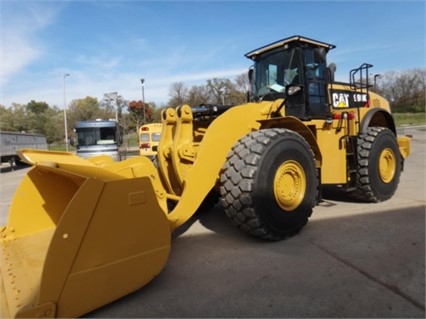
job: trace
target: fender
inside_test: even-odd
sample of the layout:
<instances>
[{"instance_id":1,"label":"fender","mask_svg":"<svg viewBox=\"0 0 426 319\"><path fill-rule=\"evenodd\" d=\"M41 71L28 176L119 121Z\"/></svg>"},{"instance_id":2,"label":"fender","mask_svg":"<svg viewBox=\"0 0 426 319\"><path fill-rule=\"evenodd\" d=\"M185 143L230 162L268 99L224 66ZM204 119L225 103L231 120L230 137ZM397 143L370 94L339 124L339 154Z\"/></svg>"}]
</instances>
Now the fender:
<instances>
[{"instance_id":1,"label":"fender","mask_svg":"<svg viewBox=\"0 0 426 319\"><path fill-rule=\"evenodd\" d=\"M365 132L368 127L374 126L387 127L396 135L396 127L392 115L386 110L382 108L371 108L365 115L362 119L360 126L360 132Z\"/></svg>"}]
</instances>

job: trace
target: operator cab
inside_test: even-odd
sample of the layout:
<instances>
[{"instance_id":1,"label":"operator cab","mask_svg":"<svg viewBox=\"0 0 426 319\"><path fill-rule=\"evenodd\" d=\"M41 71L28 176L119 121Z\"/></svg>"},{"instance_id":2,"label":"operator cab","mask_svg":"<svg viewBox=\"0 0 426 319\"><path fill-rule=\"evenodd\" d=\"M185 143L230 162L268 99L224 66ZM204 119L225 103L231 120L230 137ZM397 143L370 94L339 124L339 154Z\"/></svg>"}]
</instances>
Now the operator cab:
<instances>
[{"instance_id":1,"label":"operator cab","mask_svg":"<svg viewBox=\"0 0 426 319\"><path fill-rule=\"evenodd\" d=\"M254 61L254 66L250 69L249 74L251 85L251 99L255 101L272 101L281 98L285 98L285 116L294 116L302 119L317 118L324 118L329 112L329 105L327 87L331 80L331 74L326 64L326 54L336 46L300 36L294 36L269 44L244 55Z\"/></svg>"}]
</instances>

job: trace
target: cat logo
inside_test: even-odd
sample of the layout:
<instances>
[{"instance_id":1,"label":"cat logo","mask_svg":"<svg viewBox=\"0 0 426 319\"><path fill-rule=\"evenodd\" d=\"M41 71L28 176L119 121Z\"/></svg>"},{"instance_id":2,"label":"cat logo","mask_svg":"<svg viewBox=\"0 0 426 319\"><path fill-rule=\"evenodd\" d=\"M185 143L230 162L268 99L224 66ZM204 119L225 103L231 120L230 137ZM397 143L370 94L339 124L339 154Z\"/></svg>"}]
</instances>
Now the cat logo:
<instances>
[{"instance_id":1,"label":"cat logo","mask_svg":"<svg viewBox=\"0 0 426 319\"><path fill-rule=\"evenodd\" d=\"M345 108L349 107L349 94L345 93L333 93L332 95L333 107L340 108Z\"/></svg>"}]
</instances>

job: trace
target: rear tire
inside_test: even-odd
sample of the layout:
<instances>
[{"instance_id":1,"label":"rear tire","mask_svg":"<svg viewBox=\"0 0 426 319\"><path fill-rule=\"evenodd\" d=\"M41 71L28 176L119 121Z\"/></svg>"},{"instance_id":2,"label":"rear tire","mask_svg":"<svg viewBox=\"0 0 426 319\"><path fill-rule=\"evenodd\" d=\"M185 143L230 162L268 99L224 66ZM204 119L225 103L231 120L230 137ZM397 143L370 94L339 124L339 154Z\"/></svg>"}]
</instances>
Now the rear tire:
<instances>
[{"instance_id":1,"label":"rear tire","mask_svg":"<svg viewBox=\"0 0 426 319\"><path fill-rule=\"evenodd\" d=\"M369 127L366 131L360 134L358 138L358 154L357 189L349 194L353 198L366 202L380 202L391 198L394 194L399 183L402 164L402 159L395 135L389 129L381 127Z\"/></svg>"},{"instance_id":2,"label":"rear tire","mask_svg":"<svg viewBox=\"0 0 426 319\"><path fill-rule=\"evenodd\" d=\"M220 183L221 201L225 209L226 214L235 225L250 235L270 240L281 240L296 234L306 224L315 204L318 184L317 172L315 166L314 155L309 145L302 136L295 132L285 129L276 128L257 131L249 134L237 142L228 155L226 163L221 173Z\"/></svg>"}]
</instances>

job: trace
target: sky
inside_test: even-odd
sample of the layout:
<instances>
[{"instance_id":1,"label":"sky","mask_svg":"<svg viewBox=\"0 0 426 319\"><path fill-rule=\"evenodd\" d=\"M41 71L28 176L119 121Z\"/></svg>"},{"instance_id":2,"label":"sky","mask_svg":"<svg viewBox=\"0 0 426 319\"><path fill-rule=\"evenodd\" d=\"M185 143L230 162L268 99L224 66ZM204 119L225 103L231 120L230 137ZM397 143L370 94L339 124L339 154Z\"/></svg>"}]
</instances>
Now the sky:
<instances>
[{"instance_id":1,"label":"sky","mask_svg":"<svg viewBox=\"0 0 426 319\"><path fill-rule=\"evenodd\" d=\"M122 0L64 1L0 0L0 37L1 78L0 105L10 107L13 103L26 104L32 100L46 102L51 106L62 108L73 100L89 96L101 99L105 93L117 92L127 100L141 100L143 91L146 102L155 102L157 106L164 106L169 99L170 86L176 82L182 82L187 86L204 85L208 79L225 78L232 80L246 71L252 63L243 54L272 42L294 35L300 35L336 45L335 49L329 52L327 60L337 64L336 80L349 81L349 71L365 62L373 64L372 73L398 72L425 66L426 31L425 27L426 5L424 1L247 1L164 1ZM142 90L141 77L145 80Z\"/></svg>"}]
</instances>

